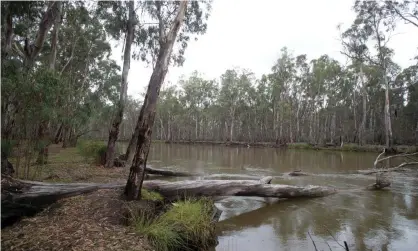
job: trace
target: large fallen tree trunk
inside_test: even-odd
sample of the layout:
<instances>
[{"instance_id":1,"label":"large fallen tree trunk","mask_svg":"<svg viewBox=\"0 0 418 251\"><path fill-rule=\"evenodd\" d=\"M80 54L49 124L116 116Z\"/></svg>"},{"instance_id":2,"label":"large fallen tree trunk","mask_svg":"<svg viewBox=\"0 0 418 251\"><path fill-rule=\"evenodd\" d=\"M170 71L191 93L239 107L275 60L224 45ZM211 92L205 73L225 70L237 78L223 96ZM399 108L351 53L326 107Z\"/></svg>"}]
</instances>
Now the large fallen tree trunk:
<instances>
[{"instance_id":1,"label":"large fallen tree trunk","mask_svg":"<svg viewBox=\"0 0 418 251\"><path fill-rule=\"evenodd\" d=\"M245 180L193 180L172 182L153 180L143 182L144 188L158 192L167 198L187 197L206 196L251 196L264 197L287 198L297 198L302 197L309 198L326 196L338 192L335 188L323 186L312 186L312 185L304 187L287 185L269 184L263 183L265 182Z\"/></svg>"},{"instance_id":2,"label":"large fallen tree trunk","mask_svg":"<svg viewBox=\"0 0 418 251\"><path fill-rule=\"evenodd\" d=\"M33 215L58 200L69 197L93 192L99 189L122 187L124 185L114 184L97 184L81 183L59 184L30 181L26 181L14 179L9 176L2 176L1 189L1 226L2 228L13 223L18 220L23 216L28 216Z\"/></svg>"}]
</instances>

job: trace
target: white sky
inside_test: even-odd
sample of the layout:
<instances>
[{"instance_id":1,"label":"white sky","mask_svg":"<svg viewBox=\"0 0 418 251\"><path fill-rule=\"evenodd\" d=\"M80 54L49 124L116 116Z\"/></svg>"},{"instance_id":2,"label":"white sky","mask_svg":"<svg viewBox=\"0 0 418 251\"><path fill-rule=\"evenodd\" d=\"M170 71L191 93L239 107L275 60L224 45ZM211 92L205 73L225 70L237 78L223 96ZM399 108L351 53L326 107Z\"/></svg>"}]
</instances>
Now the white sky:
<instances>
[{"instance_id":1,"label":"white sky","mask_svg":"<svg viewBox=\"0 0 418 251\"><path fill-rule=\"evenodd\" d=\"M189 75L192 71L197 70L207 78L212 79L217 78L229 68L238 67L250 69L259 77L265 73L269 73L272 66L279 56L281 47L287 46L294 55L307 54L309 60L326 54L345 63L345 57L340 54L341 47L337 25L342 22L343 30L351 24L355 16L351 8L355 0L213 0L211 16L209 16L207 33L199 37L198 41L191 41L185 53L185 62L183 67L170 67L164 86L169 81L175 84L181 75ZM395 34L388 45L395 50L394 61L403 67L407 67L412 63L411 59L416 55L418 44L418 28L400 23ZM152 68L146 68L143 62L132 60L128 80L128 94L137 97L145 90L152 72ZM122 45L113 49L112 57L122 66Z\"/></svg>"}]
</instances>

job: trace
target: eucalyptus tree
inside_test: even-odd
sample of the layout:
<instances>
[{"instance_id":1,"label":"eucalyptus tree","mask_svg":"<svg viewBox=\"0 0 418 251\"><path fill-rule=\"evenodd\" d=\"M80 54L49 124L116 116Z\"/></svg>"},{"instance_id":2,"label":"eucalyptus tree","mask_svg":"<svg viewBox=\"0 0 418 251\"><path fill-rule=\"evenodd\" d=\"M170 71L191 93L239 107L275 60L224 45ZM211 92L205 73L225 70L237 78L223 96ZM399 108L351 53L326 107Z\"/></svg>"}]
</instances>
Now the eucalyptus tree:
<instances>
[{"instance_id":1,"label":"eucalyptus tree","mask_svg":"<svg viewBox=\"0 0 418 251\"><path fill-rule=\"evenodd\" d=\"M181 86L183 93L182 99L184 100L184 108L187 112L188 117L187 121L194 121L193 125L188 125L194 128L194 140L200 140L202 136L201 136L205 126L204 124L204 109L208 107L210 103L217 91L216 87L213 81L206 80L196 71L187 79L183 79L178 82Z\"/></svg>"},{"instance_id":2,"label":"eucalyptus tree","mask_svg":"<svg viewBox=\"0 0 418 251\"><path fill-rule=\"evenodd\" d=\"M374 45L376 52L374 56L371 52L373 51L364 49L364 56L369 62L371 64L378 66L380 71L381 84L385 89L385 106L384 110L385 124L385 143L387 148L391 147L393 143L392 126L390 112L390 81L388 76L391 64L393 64L391 57L393 54L393 50L387 47L391 35L390 33L394 31L396 23L394 17L385 12L385 8L384 4L376 1L356 1L353 8L356 14L357 15L353 25L356 29L362 31L362 35L367 41L370 39L374 41ZM366 43L363 47L367 48Z\"/></svg>"},{"instance_id":3,"label":"eucalyptus tree","mask_svg":"<svg viewBox=\"0 0 418 251\"><path fill-rule=\"evenodd\" d=\"M171 64L181 66L184 61L184 53L191 39L197 39L198 35L205 33L207 27L206 20L208 19L211 8L211 0L207 1L195 1L187 2L187 9L184 17L182 21L184 24L179 31L175 42L174 53L172 51L170 44L166 41L168 37L170 26L174 21L177 8L180 6L180 1L173 2L169 1L148 1L143 3L142 7L147 19L145 24L139 27L138 34L135 38L134 43L138 45L134 53L134 57L151 64L156 73L158 58L163 59L163 56L168 56L167 60L164 64ZM137 125L128 145L125 156L127 157L126 165L130 166L133 160L140 135L141 125L141 116L138 116ZM162 76L164 81L165 75L164 70ZM159 84L157 95L161 86ZM148 87L147 94L150 90Z\"/></svg>"},{"instance_id":4,"label":"eucalyptus tree","mask_svg":"<svg viewBox=\"0 0 418 251\"><path fill-rule=\"evenodd\" d=\"M135 4L133 0L125 2L99 2L98 13L104 16L104 20L107 21L106 25L110 34L114 39L118 39L122 30L124 31L125 37L122 78L121 80L120 89L119 100L117 104L117 110L110 128L106 154L106 160L105 167L109 168L113 167L115 155L116 142L119 135L119 127L122 122L127 98L128 76L130 67L132 44L134 40L135 29L137 25L137 16L135 12ZM114 14L110 15L108 11L112 7Z\"/></svg>"},{"instance_id":5,"label":"eucalyptus tree","mask_svg":"<svg viewBox=\"0 0 418 251\"><path fill-rule=\"evenodd\" d=\"M42 163L46 161L47 155L47 148L51 141L64 141L64 146L69 145L69 141L74 143L78 137L86 132L89 122L89 116L105 102L111 101L116 87L113 82L119 74L119 68L116 63L108 58L111 51L102 24L94 14L94 8L90 7L88 2L81 1L63 2L18 2L2 3L2 10L7 17L8 22L3 22L4 33L12 34L11 39L7 38L12 46L8 52L2 55L2 98L2 112L2 138L11 136L15 139L27 139L30 144L34 143L40 151L38 160ZM10 31L10 16L12 23L13 31Z\"/></svg>"},{"instance_id":6,"label":"eucalyptus tree","mask_svg":"<svg viewBox=\"0 0 418 251\"><path fill-rule=\"evenodd\" d=\"M137 124L133 138L136 138L136 146L134 160L130 168L130 172L125 189L125 193L130 200L141 198L141 188L144 177L151 139L152 130L154 123L157 102L161 86L164 81L171 60L181 64L183 61L183 54L191 35L203 33L206 29L206 25L204 22L208 15L203 15L202 5L210 6L210 3L200 2L195 1L165 2L156 1L154 2L145 2L145 9L152 19L157 21L158 24L148 28L148 35L144 45L152 45L140 47L152 52L149 56L156 58L153 71L139 116ZM172 53L174 45L179 39L180 45L178 53ZM159 43L154 44L155 40Z\"/></svg>"},{"instance_id":7,"label":"eucalyptus tree","mask_svg":"<svg viewBox=\"0 0 418 251\"><path fill-rule=\"evenodd\" d=\"M4 38L2 42L4 53L2 53L3 60L10 60L15 64L11 67L22 68L14 80L20 82L24 85L34 86L30 82L46 76L40 76L33 78L34 71L40 66L36 64L42 56L41 52L47 39L47 32L54 26L53 34L54 52L56 52L56 40L58 32L62 9L61 8L61 2L49 2L48 4L38 3L24 3L6 2L2 4L2 11L4 15L2 23ZM10 97L3 106L2 112L7 117L3 121L9 123L2 126L2 135L7 139L10 135L10 129L14 126L15 120L18 112L24 108L23 102L15 96ZM48 117L42 117L36 133L38 138L43 140L47 131L48 121ZM47 147L41 146L38 160L42 160L44 156L47 157ZM53 52L49 58L49 70L54 70L55 62L55 57ZM48 71L44 71L45 74L49 74L51 78L47 79L54 82L53 77ZM39 23L38 27L29 24L30 18L32 22ZM48 100L45 96L40 93L38 98ZM38 14L41 9L43 13L40 17ZM13 89L13 83L11 83L11 89ZM6 81L7 77L2 74ZM20 86L15 88L22 88L21 84ZM3 68L2 72L7 69Z\"/></svg>"},{"instance_id":8,"label":"eucalyptus tree","mask_svg":"<svg viewBox=\"0 0 418 251\"><path fill-rule=\"evenodd\" d=\"M283 131L283 123L285 115L285 109L287 106L289 99L288 92L291 84L294 80L295 74L295 64L294 60L293 55L289 52L287 47L281 48L281 55L280 57L272 68L272 72L269 76L270 87L271 89L271 103L273 118L273 123L272 127L275 134L274 138L276 142L282 141Z\"/></svg>"}]
</instances>

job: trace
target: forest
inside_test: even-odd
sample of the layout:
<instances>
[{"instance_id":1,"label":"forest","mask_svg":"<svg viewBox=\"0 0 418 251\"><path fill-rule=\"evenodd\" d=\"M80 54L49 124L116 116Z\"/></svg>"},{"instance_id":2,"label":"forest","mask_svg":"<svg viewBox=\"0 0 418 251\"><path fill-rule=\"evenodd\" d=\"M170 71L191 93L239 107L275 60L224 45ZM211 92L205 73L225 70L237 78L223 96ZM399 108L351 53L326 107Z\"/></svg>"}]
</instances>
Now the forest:
<instances>
[{"instance_id":1,"label":"forest","mask_svg":"<svg viewBox=\"0 0 418 251\"><path fill-rule=\"evenodd\" d=\"M228 69L217 79L206 79L198 72L183 77L174 85L163 85L159 96L152 138L168 141L229 141L289 143L302 142L313 144L339 144L347 143L387 145L398 144L415 145L418 139L417 52L411 52L412 65L403 69L391 59L395 51L387 46L400 21L417 28L416 2L360 2L353 5L358 17L347 30L341 30L341 51L347 58L348 63L344 64L326 55L312 60L307 54L292 55L290 45L281 49L281 54L269 72L257 79L250 69ZM158 55L156 41L159 35L155 21L159 18L151 13L144 21L134 20L132 35L127 32L128 11L126 6L109 2L92 2L70 1L60 5L51 16L41 15L47 6L44 2L2 3L2 27L3 35L2 46L2 139L23 139L46 144L52 141L74 146L78 138L84 136L99 139L107 139L111 133L113 139L130 140L138 121L138 115L146 93L140 99L127 96L127 82L130 60L141 60L153 67ZM173 65L181 66L187 43L205 32L210 10L210 3L202 7L194 3L193 11L187 12L186 25L182 29L170 60ZM125 42L123 67L109 58L112 50L109 40ZM32 25L43 20L43 26Z\"/></svg>"},{"instance_id":2,"label":"forest","mask_svg":"<svg viewBox=\"0 0 418 251\"><path fill-rule=\"evenodd\" d=\"M327 55L312 59L306 54L292 55L290 45L281 49L281 55L273 65L270 72L257 79L250 69L229 69L217 79L205 79L200 72L195 72L190 76L185 76L175 84L162 87L158 105L153 137L165 141L228 141L292 143L297 142L307 142L313 144L329 144L354 143L363 145L368 144L401 144L412 145L418 143L417 68L417 51L411 51L411 65L403 69L391 59L395 51L386 46L396 31L396 24L403 21L416 28L417 20L413 19L416 8L413 3L394 5L378 6L383 13L367 13L360 9L368 7L357 5L356 9L360 22L355 22L348 30L341 30L341 53L345 55L348 63L343 64ZM124 116L121 128L121 139L128 140L135 127L137 111L142 101L131 97L127 101L127 112ZM107 128L91 125L98 130L90 135L96 138L107 138ZM104 112L100 121L110 121L110 112ZM389 109L386 113L385 106Z\"/></svg>"},{"instance_id":3,"label":"forest","mask_svg":"<svg viewBox=\"0 0 418 251\"><path fill-rule=\"evenodd\" d=\"M64 186L42 183L23 183L21 190L29 189L31 199L43 198L45 192L54 199L102 189L122 188L127 201L139 200L149 193L142 187L172 198L180 191L187 191L194 195L223 196L254 196L283 198L304 197L320 197L336 193L334 188L318 186L304 187L271 184L272 177L254 177L250 180L230 181L215 180L182 182L148 181L148 175L186 176L194 177L198 174L153 169L146 166L152 140L171 142L271 142L278 146L296 143L339 146L346 144L377 145L388 150L397 145L418 145L418 51L411 51L411 65L404 69L392 59L396 51L389 46L391 37L396 33L398 23L404 23L418 31L418 1L353 1L353 9L357 18L345 29L336 26L340 33L341 53L348 59L343 63L327 55L315 59L306 54L294 55L291 46L281 48L279 58L273 63L270 71L257 78L251 69L235 68L228 69L216 79L205 78L204 74L196 71L172 84L167 83L166 75L171 67L182 67L188 45L206 33L211 12L212 0L192 1L2 1L1 76L1 144L2 166L2 208L3 204L3 174L12 175L9 159L13 159L13 166L23 166L18 177L29 178L30 174L43 171L38 167L50 164L50 148L58 146L63 149L80 147L80 140L106 140L106 145L97 150L100 158L98 164L109 170L115 166L124 166L126 171L126 185L81 184ZM128 78L132 60L141 61L153 70L146 89L140 99L128 95ZM113 41L123 45L123 61L121 65L111 58ZM376 184L368 188L377 189L389 186L389 182L376 178ZM122 155L118 152L117 143L128 140L129 145ZM13 198L28 199L25 194L7 191ZM303 176L312 174L296 171L278 175ZM384 157L382 151L373 166L392 157ZM13 189L15 180L11 178L10 182Z\"/></svg>"}]
</instances>

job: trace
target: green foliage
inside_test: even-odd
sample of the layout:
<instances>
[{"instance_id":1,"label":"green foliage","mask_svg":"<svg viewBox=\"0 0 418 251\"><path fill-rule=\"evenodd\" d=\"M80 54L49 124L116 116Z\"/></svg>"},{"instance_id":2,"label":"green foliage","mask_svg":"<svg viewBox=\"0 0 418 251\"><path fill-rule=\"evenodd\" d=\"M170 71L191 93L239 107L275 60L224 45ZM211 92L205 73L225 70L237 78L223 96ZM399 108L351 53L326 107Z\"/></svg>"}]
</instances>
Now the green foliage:
<instances>
[{"instance_id":1,"label":"green foliage","mask_svg":"<svg viewBox=\"0 0 418 251\"><path fill-rule=\"evenodd\" d=\"M138 232L145 235L156 250L160 251L177 250L185 250L206 249L211 245L215 236L214 226L211 220L212 202L205 199L187 200L175 203L169 210L158 217L154 219L148 215L144 214L140 215L135 221L135 227Z\"/></svg>"},{"instance_id":2,"label":"green foliage","mask_svg":"<svg viewBox=\"0 0 418 251\"><path fill-rule=\"evenodd\" d=\"M141 192L141 196L143 200L160 201L162 201L164 199L162 195L156 192L147 190L146 189L142 189Z\"/></svg>"},{"instance_id":3,"label":"green foliage","mask_svg":"<svg viewBox=\"0 0 418 251\"><path fill-rule=\"evenodd\" d=\"M13 148L16 146L17 142L18 141L13 140L9 140L3 139L1 141L1 154L2 158L8 158L12 156Z\"/></svg>"},{"instance_id":4,"label":"green foliage","mask_svg":"<svg viewBox=\"0 0 418 251\"><path fill-rule=\"evenodd\" d=\"M92 160L97 164L102 164L103 159L106 153L107 147L107 146L104 142L100 141L82 141L78 142L77 147L79 154L85 158L87 160Z\"/></svg>"}]
</instances>

